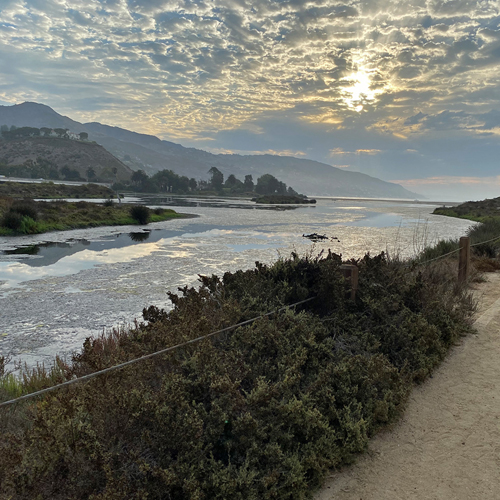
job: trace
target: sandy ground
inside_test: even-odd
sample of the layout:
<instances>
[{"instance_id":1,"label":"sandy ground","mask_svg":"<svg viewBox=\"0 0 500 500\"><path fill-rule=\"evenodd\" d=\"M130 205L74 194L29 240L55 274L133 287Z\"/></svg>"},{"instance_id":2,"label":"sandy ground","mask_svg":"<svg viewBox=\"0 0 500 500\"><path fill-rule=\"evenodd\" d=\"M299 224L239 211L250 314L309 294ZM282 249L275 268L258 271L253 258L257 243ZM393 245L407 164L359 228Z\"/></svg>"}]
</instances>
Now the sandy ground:
<instances>
[{"instance_id":1,"label":"sandy ground","mask_svg":"<svg viewBox=\"0 0 500 500\"><path fill-rule=\"evenodd\" d=\"M371 441L367 453L359 458L355 465L334 473L327 480L323 488L313 496L315 500L404 500L408 499L433 500L500 499L500 274L488 274L486 282L477 286L479 305L475 326L478 333L465 338L450 354L431 379L414 390L403 419L392 429L378 435Z\"/></svg>"}]
</instances>

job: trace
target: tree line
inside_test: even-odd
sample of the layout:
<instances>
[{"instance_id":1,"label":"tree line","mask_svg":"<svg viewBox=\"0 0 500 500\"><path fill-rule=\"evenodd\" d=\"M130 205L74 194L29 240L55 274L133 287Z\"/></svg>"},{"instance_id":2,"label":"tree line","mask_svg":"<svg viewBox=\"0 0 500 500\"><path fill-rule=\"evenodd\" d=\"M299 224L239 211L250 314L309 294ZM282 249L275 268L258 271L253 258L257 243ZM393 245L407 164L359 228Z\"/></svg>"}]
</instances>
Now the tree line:
<instances>
[{"instance_id":1,"label":"tree line","mask_svg":"<svg viewBox=\"0 0 500 500\"><path fill-rule=\"evenodd\" d=\"M224 180L224 174L216 167L212 167L208 172L211 176L209 180L198 180L179 175L172 171L167 169L159 171L150 177L147 173L142 170L135 171L131 177L130 183L135 190L143 192L168 192L182 194L195 191L214 191L219 195L244 194L250 194L255 193L263 195L276 194L298 195L296 191L269 173L259 177L255 183L252 175L245 175L243 182L232 173ZM127 184L115 186L122 190L127 188Z\"/></svg>"},{"instance_id":2,"label":"tree line","mask_svg":"<svg viewBox=\"0 0 500 500\"><path fill-rule=\"evenodd\" d=\"M84 132L77 134L70 132L69 129L59 128L53 128L43 127L39 128L33 127L17 127L13 125L9 127L8 125L0 125L0 135L5 139L17 139L29 137L55 137L67 139L79 139L83 141L88 140L88 133Z\"/></svg>"}]
</instances>

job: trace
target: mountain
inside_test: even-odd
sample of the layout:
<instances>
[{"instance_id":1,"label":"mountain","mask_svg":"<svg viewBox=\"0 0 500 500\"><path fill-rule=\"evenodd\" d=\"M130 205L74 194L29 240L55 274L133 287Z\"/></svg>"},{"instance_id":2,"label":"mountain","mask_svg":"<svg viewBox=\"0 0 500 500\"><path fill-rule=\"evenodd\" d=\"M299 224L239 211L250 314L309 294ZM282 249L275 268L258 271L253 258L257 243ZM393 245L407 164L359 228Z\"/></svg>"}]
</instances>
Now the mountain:
<instances>
[{"instance_id":1,"label":"mountain","mask_svg":"<svg viewBox=\"0 0 500 500\"><path fill-rule=\"evenodd\" d=\"M13 106L0 106L0 124L8 125L59 128L66 128L75 133L87 132L90 139L101 145L133 170L141 169L151 174L164 169L170 169L180 175L202 179L208 179L208 170L212 167L217 167L226 177L231 174L242 180L246 174L251 174L255 180L260 176L267 173L271 174L300 192L312 195L364 197L407 198L421 198L421 196L405 189L400 185L388 182L361 173L346 171L320 162L287 156L257 155L214 154L194 148L186 148L181 145L152 136L94 122L82 124L59 114L49 107L38 103L27 102Z\"/></svg>"},{"instance_id":2,"label":"mountain","mask_svg":"<svg viewBox=\"0 0 500 500\"><path fill-rule=\"evenodd\" d=\"M61 115L48 106L42 104L31 102L26 102L19 105L7 106L0 106L0 125L14 125L18 127L29 126L39 128L43 127L54 128L65 128L77 133L85 130L77 130L82 128L81 124L67 117Z\"/></svg>"}]
</instances>

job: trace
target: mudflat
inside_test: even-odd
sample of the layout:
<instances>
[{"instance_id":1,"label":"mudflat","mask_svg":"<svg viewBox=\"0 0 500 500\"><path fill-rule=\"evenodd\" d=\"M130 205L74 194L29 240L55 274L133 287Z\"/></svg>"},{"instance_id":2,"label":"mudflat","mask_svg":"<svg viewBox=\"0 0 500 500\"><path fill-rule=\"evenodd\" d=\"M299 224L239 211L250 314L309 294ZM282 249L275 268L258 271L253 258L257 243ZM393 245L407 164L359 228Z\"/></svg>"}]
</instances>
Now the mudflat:
<instances>
[{"instance_id":1,"label":"mudflat","mask_svg":"<svg viewBox=\"0 0 500 500\"><path fill-rule=\"evenodd\" d=\"M333 473L314 497L315 500L398 500L406 499L431 500L468 500L472 499L495 500L500 499L500 273L485 274L486 282L475 285L478 308L475 324L477 334L466 337L456 346L430 379L414 389L404 416L398 424L375 437L370 443L367 453L359 457L355 464Z\"/></svg>"}]
</instances>

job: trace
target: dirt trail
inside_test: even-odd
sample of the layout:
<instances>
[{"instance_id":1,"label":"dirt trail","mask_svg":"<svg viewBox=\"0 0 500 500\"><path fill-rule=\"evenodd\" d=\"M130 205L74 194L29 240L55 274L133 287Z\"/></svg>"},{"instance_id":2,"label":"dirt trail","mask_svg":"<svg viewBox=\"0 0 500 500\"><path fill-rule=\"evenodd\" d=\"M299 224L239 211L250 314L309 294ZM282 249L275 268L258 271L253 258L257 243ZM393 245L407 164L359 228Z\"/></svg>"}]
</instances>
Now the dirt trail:
<instances>
[{"instance_id":1,"label":"dirt trail","mask_svg":"<svg viewBox=\"0 0 500 500\"><path fill-rule=\"evenodd\" d=\"M496 500L500 499L500 274L490 274L485 276L488 282L478 285L479 308L475 325L478 334L469 336L455 348L427 382L414 389L403 419L391 430L380 434L373 439L366 454L360 457L355 465L332 474L323 487L315 496L314 500L405 500L409 499L430 500Z\"/></svg>"}]
</instances>

